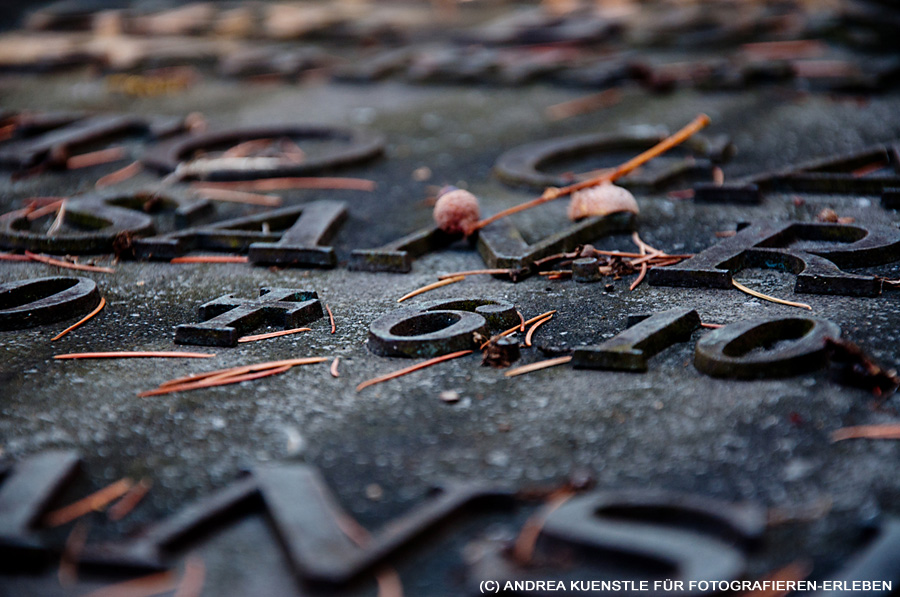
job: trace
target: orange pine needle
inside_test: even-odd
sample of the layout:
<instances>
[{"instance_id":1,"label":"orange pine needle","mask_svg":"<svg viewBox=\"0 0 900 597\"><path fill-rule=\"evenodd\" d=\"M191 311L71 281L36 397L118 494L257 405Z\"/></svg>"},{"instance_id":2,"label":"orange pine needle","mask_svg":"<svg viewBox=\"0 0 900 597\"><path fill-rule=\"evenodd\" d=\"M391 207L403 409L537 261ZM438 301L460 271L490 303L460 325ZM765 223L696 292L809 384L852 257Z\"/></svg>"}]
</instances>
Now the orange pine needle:
<instances>
[{"instance_id":1,"label":"orange pine needle","mask_svg":"<svg viewBox=\"0 0 900 597\"><path fill-rule=\"evenodd\" d=\"M418 364L378 377L371 379L361 383L356 387L356 391L358 392L367 387L403 376L408 374L439 363L471 354L474 350L464 350L433 358Z\"/></svg>"},{"instance_id":2,"label":"orange pine needle","mask_svg":"<svg viewBox=\"0 0 900 597\"><path fill-rule=\"evenodd\" d=\"M245 336L238 339L238 343L245 343L293 334L306 331L311 331L311 328L302 327L304 328L297 328L254 335Z\"/></svg>"},{"instance_id":3,"label":"orange pine needle","mask_svg":"<svg viewBox=\"0 0 900 597\"><path fill-rule=\"evenodd\" d=\"M71 326L67 328L51 339L51 341L56 341L63 337L72 331L88 321L100 312L106 306L106 301L104 297L101 297L100 303L98 305L92 312Z\"/></svg>"},{"instance_id":4,"label":"orange pine needle","mask_svg":"<svg viewBox=\"0 0 900 597\"><path fill-rule=\"evenodd\" d=\"M287 177L285 178L275 178L250 181L218 182L205 182L195 186L205 188L230 189L252 191L266 191L292 189L328 189L374 191L377 184L371 180L355 178L315 177Z\"/></svg>"},{"instance_id":5,"label":"orange pine needle","mask_svg":"<svg viewBox=\"0 0 900 597\"><path fill-rule=\"evenodd\" d=\"M136 161L120 169L102 177L96 181L95 188L101 188L123 182L139 174L143 169L141 162Z\"/></svg>"},{"instance_id":6,"label":"orange pine needle","mask_svg":"<svg viewBox=\"0 0 900 597\"><path fill-rule=\"evenodd\" d=\"M66 160L66 168L70 170L96 166L120 160L127 156L127 149L124 147L112 147L106 149L77 155L70 157Z\"/></svg>"},{"instance_id":7,"label":"orange pine needle","mask_svg":"<svg viewBox=\"0 0 900 597\"><path fill-rule=\"evenodd\" d=\"M340 357L335 357L330 367L330 373L334 378L338 378L340 375L338 369L339 361Z\"/></svg>"},{"instance_id":8,"label":"orange pine needle","mask_svg":"<svg viewBox=\"0 0 900 597\"><path fill-rule=\"evenodd\" d=\"M282 205L282 197L275 195L266 195L250 192L208 187L205 186L201 187L194 187L193 192L197 197L218 201L237 203L270 207L277 207Z\"/></svg>"},{"instance_id":9,"label":"orange pine needle","mask_svg":"<svg viewBox=\"0 0 900 597\"><path fill-rule=\"evenodd\" d=\"M443 280L453 278L460 276L477 275L512 275L517 270L500 268L488 269L470 270L441 275L438 279Z\"/></svg>"},{"instance_id":10,"label":"orange pine needle","mask_svg":"<svg viewBox=\"0 0 900 597\"><path fill-rule=\"evenodd\" d=\"M460 275L455 277L446 279L424 286L409 293L408 293L396 301L399 303L434 289L464 280L466 276L464 275Z\"/></svg>"},{"instance_id":11,"label":"orange pine needle","mask_svg":"<svg viewBox=\"0 0 900 597\"><path fill-rule=\"evenodd\" d=\"M26 215L26 219L29 221L33 221L42 217L56 212L61 206L64 200L63 198L36 209L35 209Z\"/></svg>"},{"instance_id":12,"label":"orange pine needle","mask_svg":"<svg viewBox=\"0 0 900 597\"><path fill-rule=\"evenodd\" d=\"M326 304L325 307L326 311L328 314L331 327L331 334L336 334L336 326L334 317L329 305Z\"/></svg>"},{"instance_id":13,"label":"orange pine needle","mask_svg":"<svg viewBox=\"0 0 900 597\"><path fill-rule=\"evenodd\" d=\"M86 543L90 526L83 521L79 521L73 527L66 540L60 559L58 574L57 574L60 585L67 588L76 584L78 579L78 565L81 553Z\"/></svg>"},{"instance_id":14,"label":"orange pine needle","mask_svg":"<svg viewBox=\"0 0 900 597\"><path fill-rule=\"evenodd\" d=\"M622 98L622 94L620 90L616 88L611 88L588 96L574 99L549 106L545 109L545 116L552 121L558 121L560 120L610 107L620 102Z\"/></svg>"},{"instance_id":15,"label":"orange pine needle","mask_svg":"<svg viewBox=\"0 0 900 597\"><path fill-rule=\"evenodd\" d=\"M725 324L704 323L700 323L701 327L711 329L718 329L724 327Z\"/></svg>"},{"instance_id":16,"label":"orange pine needle","mask_svg":"<svg viewBox=\"0 0 900 597\"><path fill-rule=\"evenodd\" d=\"M161 384L160 388L192 382L213 377L217 377L236 375L288 365L292 366L319 363L328 360L326 357L303 357L300 358L266 362L250 365L246 365L216 370L169 380Z\"/></svg>"},{"instance_id":17,"label":"orange pine needle","mask_svg":"<svg viewBox=\"0 0 900 597\"><path fill-rule=\"evenodd\" d=\"M59 360L72 359L120 358L211 358L217 355L210 353L179 352L173 351L121 351L119 352L99 352L73 353L56 355L52 358Z\"/></svg>"},{"instance_id":18,"label":"orange pine needle","mask_svg":"<svg viewBox=\"0 0 900 597\"><path fill-rule=\"evenodd\" d=\"M700 114L689 124L677 132L646 151L610 171L584 181L561 188L547 188L542 196L531 201L504 210L475 224L468 232L469 234L507 216L517 213L570 194L576 191L608 182L612 182L634 170L650 160L678 145L709 124L710 120L706 114Z\"/></svg>"},{"instance_id":19,"label":"orange pine needle","mask_svg":"<svg viewBox=\"0 0 900 597\"><path fill-rule=\"evenodd\" d=\"M576 494L570 490L565 490L558 493L546 506L526 520L514 544L513 555L517 561L524 564L531 561L536 543L547 518L556 510Z\"/></svg>"},{"instance_id":20,"label":"orange pine needle","mask_svg":"<svg viewBox=\"0 0 900 597\"><path fill-rule=\"evenodd\" d=\"M170 263L174 264L193 263L248 263L249 261L248 256L218 255L204 255L202 256L189 256L177 257L170 260Z\"/></svg>"},{"instance_id":21,"label":"orange pine needle","mask_svg":"<svg viewBox=\"0 0 900 597\"><path fill-rule=\"evenodd\" d=\"M132 479L124 478L108 486L65 507L50 512L44 517L43 524L47 527L57 527L72 521L93 511L100 511L113 501L126 494L131 488L133 484Z\"/></svg>"},{"instance_id":22,"label":"orange pine needle","mask_svg":"<svg viewBox=\"0 0 900 597\"><path fill-rule=\"evenodd\" d=\"M570 362L573 357L571 356L564 356L522 366L509 370L504 373L504 377L512 377L551 367L561 365Z\"/></svg>"},{"instance_id":23,"label":"orange pine needle","mask_svg":"<svg viewBox=\"0 0 900 597\"><path fill-rule=\"evenodd\" d=\"M8 253L0 253L0 260L7 261L29 262L33 260L27 256Z\"/></svg>"},{"instance_id":24,"label":"orange pine needle","mask_svg":"<svg viewBox=\"0 0 900 597\"><path fill-rule=\"evenodd\" d=\"M753 290L732 279L732 283L735 288L750 295L760 299L779 304L812 310L810 305L803 303L790 301L767 295L757 291Z\"/></svg>"},{"instance_id":25,"label":"orange pine needle","mask_svg":"<svg viewBox=\"0 0 900 597\"><path fill-rule=\"evenodd\" d=\"M181 580L178 585L173 597L198 597L201 595L206 575L206 568L203 560L200 556L196 555L190 557L185 564L185 570Z\"/></svg>"},{"instance_id":26,"label":"orange pine needle","mask_svg":"<svg viewBox=\"0 0 900 597\"><path fill-rule=\"evenodd\" d=\"M24 254L31 260L63 268L84 271L88 271L102 273L113 273L116 271L111 268L86 265L72 263L52 258L45 255L36 254L26 250Z\"/></svg>"},{"instance_id":27,"label":"orange pine needle","mask_svg":"<svg viewBox=\"0 0 900 597\"><path fill-rule=\"evenodd\" d=\"M867 425L846 427L837 430L832 433L831 438L832 443L850 439L900 439L900 424L878 424L876 425Z\"/></svg>"},{"instance_id":28,"label":"orange pine needle","mask_svg":"<svg viewBox=\"0 0 900 597\"><path fill-rule=\"evenodd\" d=\"M490 343L490 342L509 335L520 330L521 328L532 324L546 317L551 316L557 312L556 310L551 310L528 320L524 322L506 330L484 342L479 348L482 349Z\"/></svg>"},{"instance_id":29,"label":"orange pine needle","mask_svg":"<svg viewBox=\"0 0 900 597\"><path fill-rule=\"evenodd\" d=\"M641 270L638 276L632 283L629 287L629 290L632 291L642 282L645 277L648 270L647 262L641 263Z\"/></svg>"},{"instance_id":30,"label":"orange pine needle","mask_svg":"<svg viewBox=\"0 0 900 597\"><path fill-rule=\"evenodd\" d=\"M173 571L163 571L134 579L110 585L83 595L83 597L121 597L125 596L132 597L149 597L173 591L178 587Z\"/></svg>"},{"instance_id":31,"label":"orange pine needle","mask_svg":"<svg viewBox=\"0 0 900 597\"><path fill-rule=\"evenodd\" d=\"M525 331L525 321L524 317L520 311L516 310L516 313L519 318L520 322L519 330L517 331L521 332Z\"/></svg>"},{"instance_id":32,"label":"orange pine needle","mask_svg":"<svg viewBox=\"0 0 900 597\"><path fill-rule=\"evenodd\" d=\"M270 368L262 371L240 375L233 375L225 377L205 379L200 381L178 385L171 385L152 390L139 393L138 397L148 397L172 393L239 383L279 374L286 372L291 368L288 364L280 367Z\"/></svg>"},{"instance_id":33,"label":"orange pine needle","mask_svg":"<svg viewBox=\"0 0 900 597\"><path fill-rule=\"evenodd\" d=\"M140 502L147 494L152 487L152 481L146 478L142 478L139 482L129 489L129 491L115 504L108 509L107 514L108 518L112 521L116 521L120 520L129 514Z\"/></svg>"},{"instance_id":34,"label":"orange pine needle","mask_svg":"<svg viewBox=\"0 0 900 597\"><path fill-rule=\"evenodd\" d=\"M528 331L525 338L525 344L528 348L532 346L532 339L533 335L538 328L542 325L548 321L552 319L553 316L551 315L534 323Z\"/></svg>"}]
</instances>

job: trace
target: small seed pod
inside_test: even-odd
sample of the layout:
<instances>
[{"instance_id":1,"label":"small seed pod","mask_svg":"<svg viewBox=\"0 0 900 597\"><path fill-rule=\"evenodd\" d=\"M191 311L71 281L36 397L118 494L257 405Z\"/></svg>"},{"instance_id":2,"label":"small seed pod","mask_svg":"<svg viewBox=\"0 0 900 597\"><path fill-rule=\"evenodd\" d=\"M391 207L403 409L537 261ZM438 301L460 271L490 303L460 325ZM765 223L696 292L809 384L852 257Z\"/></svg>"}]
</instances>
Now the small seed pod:
<instances>
[{"instance_id":1,"label":"small seed pod","mask_svg":"<svg viewBox=\"0 0 900 597\"><path fill-rule=\"evenodd\" d=\"M580 190L573 193L568 207L568 217L574 221L593 216L602 216L617 212L629 212L639 214L639 207L632 193L626 189L609 183L599 185Z\"/></svg>"},{"instance_id":2,"label":"small seed pod","mask_svg":"<svg viewBox=\"0 0 900 597\"><path fill-rule=\"evenodd\" d=\"M433 213L434 221L440 229L451 234L460 233L465 233L480 220L480 211L478 199L470 192L456 188L440 196L435 205Z\"/></svg>"}]
</instances>

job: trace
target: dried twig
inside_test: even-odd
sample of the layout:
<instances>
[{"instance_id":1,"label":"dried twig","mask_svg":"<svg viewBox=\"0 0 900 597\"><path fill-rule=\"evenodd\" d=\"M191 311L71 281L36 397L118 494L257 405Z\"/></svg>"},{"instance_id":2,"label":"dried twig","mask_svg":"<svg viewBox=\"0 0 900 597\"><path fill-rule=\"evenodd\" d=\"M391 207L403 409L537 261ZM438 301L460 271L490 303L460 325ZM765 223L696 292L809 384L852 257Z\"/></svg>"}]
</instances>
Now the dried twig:
<instances>
[{"instance_id":1,"label":"dried twig","mask_svg":"<svg viewBox=\"0 0 900 597\"><path fill-rule=\"evenodd\" d=\"M429 291L438 288L457 282L464 280L467 277L464 275L460 275L455 277L442 280L432 283L410 292L398 299L397 302L402 302L408 299Z\"/></svg>"},{"instance_id":2,"label":"dried twig","mask_svg":"<svg viewBox=\"0 0 900 597\"><path fill-rule=\"evenodd\" d=\"M564 356L562 357L554 358L522 366L509 370L504 373L504 377L512 377L551 367L561 365L570 362L573 357L571 356Z\"/></svg>"},{"instance_id":3,"label":"dried twig","mask_svg":"<svg viewBox=\"0 0 900 597\"><path fill-rule=\"evenodd\" d=\"M248 256L218 255L203 255L201 256L187 256L177 257L170 260L170 263L174 264L195 263L248 263L249 261Z\"/></svg>"},{"instance_id":4,"label":"dried twig","mask_svg":"<svg viewBox=\"0 0 900 597\"><path fill-rule=\"evenodd\" d=\"M408 374L439 363L464 356L475 352L471 350L464 350L433 358L418 364L378 377L368 380L359 384L356 388L357 392L370 386L403 376Z\"/></svg>"},{"instance_id":5,"label":"dried twig","mask_svg":"<svg viewBox=\"0 0 900 597\"><path fill-rule=\"evenodd\" d=\"M133 480L124 478L63 508L49 512L43 519L44 526L49 527L61 526L93 511L100 511L113 501L126 494L133 485Z\"/></svg>"},{"instance_id":6,"label":"dried twig","mask_svg":"<svg viewBox=\"0 0 900 597\"><path fill-rule=\"evenodd\" d=\"M302 328L297 328L272 332L254 335L245 336L238 338L238 343L245 343L293 334L306 331L311 331L311 328L301 327Z\"/></svg>"},{"instance_id":7,"label":"dried twig","mask_svg":"<svg viewBox=\"0 0 900 597\"><path fill-rule=\"evenodd\" d=\"M112 268L85 265L67 262L46 256L47 255L36 254L26 250L24 254L31 260L63 268L84 271L88 271L102 273L113 273L116 271Z\"/></svg>"},{"instance_id":8,"label":"dried twig","mask_svg":"<svg viewBox=\"0 0 900 597\"><path fill-rule=\"evenodd\" d=\"M106 306L106 301L104 297L101 297L100 303L98 305L92 312L74 324L70 326L51 339L52 342L58 340L88 321L100 312Z\"/></svg>"},{"instance_id":9,"label":"dried twig","mask_svg":"<svg viewBox=\"0 0 900 597\"><path fill-rule=\"evenodd\" d=\"M790 301L770 296L751 289L741 284L735 280L732 281L733 286L739 290L757 298L779 304L812 310L812 307L808 304Z\"/></svg>"},{"instance_id":10,"label":"dried twig","mask_svg":"<svg viewBox=\"0 0 900 597\"><path fill-rule=\"evenodd\" d=\"M211 358L217 355L210 353L183 352L171 351L120 351L118 352L99 352L73 353L56 355L52 358L60 360L73 359L123 358Z\"/></svg>"},{"instance_id":11,"label":"dried twig","mask_svg":"<svg viewBox=\"0 0 900 597\"><path fill-rule=\"evenodd\" d=\"M581 189L599 185L606 182L611 182L629 173L650 160L678 145L709 124L710 120L705 114L701 114L690 123L673 135L665 139L658 144L614 169L592 178L561 188L548 187L541 197L502 211L475 224L468 232L470 234L504 217L517 213L570 194Z\"/></svg>"}]
</instances>

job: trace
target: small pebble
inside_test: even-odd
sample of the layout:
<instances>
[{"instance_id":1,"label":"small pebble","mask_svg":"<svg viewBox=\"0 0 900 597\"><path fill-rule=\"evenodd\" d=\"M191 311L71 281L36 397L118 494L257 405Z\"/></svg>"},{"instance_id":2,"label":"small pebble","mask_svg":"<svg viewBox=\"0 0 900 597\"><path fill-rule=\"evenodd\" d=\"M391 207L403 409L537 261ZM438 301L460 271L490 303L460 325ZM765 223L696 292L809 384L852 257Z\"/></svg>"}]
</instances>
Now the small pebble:
<instances>
[{"instance_id":1,"label":"small pebble","mask_svg":"<svg viewBox=\"0 0 900 597\"><path fill-rule=\"evenodd\" d=\"M460 396L458 392L450 390L442 391L439 396L442 401L449 403L454 403L460 401Z\"/></svg>"}]
</instances>

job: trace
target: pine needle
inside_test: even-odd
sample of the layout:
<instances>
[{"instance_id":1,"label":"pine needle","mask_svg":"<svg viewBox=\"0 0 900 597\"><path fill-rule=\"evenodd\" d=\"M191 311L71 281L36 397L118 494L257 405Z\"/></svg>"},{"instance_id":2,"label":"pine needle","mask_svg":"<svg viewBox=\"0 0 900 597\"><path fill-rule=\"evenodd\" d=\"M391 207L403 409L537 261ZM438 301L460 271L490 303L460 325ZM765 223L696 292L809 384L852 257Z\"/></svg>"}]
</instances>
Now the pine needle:
<instances>
[{"instance_id":1,"label":"pine needle","mask_svg":"<svg viewBox=\"0 0 900 597\"><path fill-rule=\"evenodd\" d=\"M133 480L124 478L112 484L67 506L50 512L43 518L43 524L48 527L57 527L72 521L93 511L100 511L113 501L126 494L132 488Z\"/></svg>"},{"instance_id":2,"label":"pine needle","mask_svg":"<svg viewBox=\"0 0 900 597\"><path fill-rule=\"evenodd\" d=\"M521 330L522 328L532 324L546 317L551 316L557 312L556 310L551 310L521 323L500 333L486 341L478 349L483 349L491 342Z\"/></svg>"},{"instance_id":3,"label":"pine needle","mask_svg":"<svg viewBox=\"0 0 900 597\"><path fill-rule=\"evenodd\" d=\"M509 370L504 373L504 377L512 377L551 367L561 365L570 362L573 357L571 356L563 356L522 366Z\"/></svg>"},{"instance_id":4,"label":"pine needle","mask_svg":"<svg viewBox=\"0 0 900 597\"><path fill-rule=\"evenodd\" d=\"M811 311L812 307L808 304L790 301L770 296L751 289L736 281L737 280L732 280L733 286L739 290L757 298L779 304L795 307L807 309Z\"/></svg>"},{"instance_id":5,"label":"pine needle","mask_svg":"<svg viewBox=\"0 0 900 597\"><path fill-rule=\"evenodd\" d=\"M551 315L535 322L528 331L525 338L525 344L528 348L532 346L532 339L533 335L538 328L545 323L554 317Z\"/></svg>"},{"instance_id":6,"label":"pine needle","mask_svg":"<svg viewBox=\"0 0 900 597\"><path fill-rule=\"evenodd\" d=\"M100 312L106 306L106 301L104 297L101 297L100 303L98 305L92 312L71 326L67 328L51 339L51 341L56 341L63 337L72 331L88 321Z\"/></svg>"},{"instance_id":7,"label":"pine needle","mask_svg":"<svg viewBox=\"0 0 900 597\"><path fill-rule=\"evenodd\" d=\"M320 363L328 360L328 357L305 357L301 358L273 361L227 368L207 372L173 379L160 384L159 388L162 388L189 383L213 377L217 378L237 375L279 367L287 365L293 366Z\"/></svg>"},{"instance_id":8,"label":"pine needle","mask_svg":"<svg viewBox=\"0 0 900 597\"><path fill-rule=\"evenodd\" d=\"M289 370L292 366L286 365L285 366L269 368L258 372L250 373L239 375L232 375L219 378L210 378L195 382L178 385L171 385L153 390L139 393L137 397L147 397L177 392L234 384L279 374L283 373Z\"/></svg>"},{"instance_id":9,"label":"pine needle","mask_svg":"<svg viewBox=\"0 0 900 597\"><path fill-rule=\"evenodd\" d=\"M335 357L330 367L330 373L334 378L338 378L340 375L338 369L339 361L340 357Z\"/></svg>"},{"instance_id":10,"label":"pine needle","mask_svg":"<svg viewBox=\"0 0 900 597\"><path fill-rule=\"evenodd\" d=\"M109 520L114 521L120 520L129 514L140 502L146 495L152 487L152 481L146 478L142 478L139 482L130 488L129 490L117 503L110 507L107 513Z\"/></svg>"},{"instance_id":11,"label":"pine needle","mask_svg":"<svg viewBox=\"0 0 900 597\"><path fill-rule=\"evenodd\" d=\"M846 427L837 430L832 433L831 438L832 443L850 439L900 439L900 424L880 424L878 425L867 425Z\"/></svg>"},{"instance_id":12,"label":"pine needle","mask_svg":"<svg viewBox=\"0 0 900 597\"><path fill-rule=\"evenodd\" d=\"M442 275L437 279L442 280L453 278L460 276L479 275L513 275L517 271L513 269L503 268L496 268L494 269L483 269L462 271Z\"/></svg>"},{"instance_id":13,"label":"pine needle","mask_svg":"<svg viewBox=\"0 0 900 597\"><path fill-rule=\"evenodd\" d=\"M334 317L330 306L326 304L325 307L326 311L328 314L331 327L331 334L336 334L336 326Z\"/></svg>"},{"instance_id":14,"label":"pine needle","mask_svg":"<svg viewBox=\"0 0 900 597\"><path fill-rule=\"evenodd\" d=\"M245 343L293 334L306 331L311 331L311 328L301 327L303 328L297 328L266 333L254 335L245 336L238 339L238 343Z\"/></svg>"},{"instance_id":15,"label":"pine needle","mask_svg":"<svg viewBox=\"0 0 900 597\"><path fill-rule=\"evenodd\" d=\"M83 595L82 597L149 597L174 591L177 586L174 573L170 571L163 571L107 586Z\"/></svg>"},{"instance_id":16,"label":"pine needle","mask_svg":"<svg viewBox=\"0 0 900 597\"><path fill-rule=\"evenodd\" d=\"M610 171L584 181L561 188L548 187L542 196L531 201L503 210L495 215L477 222L468 232L469 234L507 216L517 213L570 194L579 190L615 180L629 173L650 160L678 145L709 124L710 118L704 114L700 114L689 124L677 132L646 151Z\"/></svg>"},{"instance_id":17,"label":"pine needle","mask_svg":"<svg viewBox=\"0 0 900 597\"><path fill-rule=\"evenodd\" d=\"M356 387L356 391L358 392L367 387L403 376L408 374L439 363L465 356L474 352L473 350L464 350L433 358L418 364L378 377L371 379L361 383Z\"/></svg>"},{"instance_id":18,"label":"pine needle","mask_svg":"<svg viewBox=\"0 0 900 597\"><path fill-rule=\"evenodd\" d=\"M63 268L82 271L87 271L101 273L113 273L116 271L111 268L94 266L72 263L52 258L45 255L36 254L26 250L24 254L31 260Z\"/></svg>"},{"instance_id":19,"label":"pine needle","mask_svg":"<svg viewBox=\"0 0 900 597\"><path fill-rule=\"evenodd\" d=\"M202 353L167 351L120 351L118 352L99 352L73 353L56 355L52 358L60 360L73 359L125 358L211 358L217 355L210 353Z\"/></svg>"},{"instance_id":20,"label":"pine needle","mask_svg":"<svg viewBox=\"0 0 900 597\"><path fill-rule=\"evenodd\" d=\"M248 256L218 255L205 255L203 256L189 256L177 257L170 260L170 263L174 264L193 263L248 263L249 261Z\"/></svg>"},{"instance_id":21,"label":"pine needle","mask_svg":"<svg viewBox=\"0 0 900 597\"><path fill-rule=\"evenodd\" d=\"M434 289L464 280L466 276L464 275L460 275L455 277L446 279L426 285L407 294L396 301L399 303Z\"/></svg>"}]
</instances>

